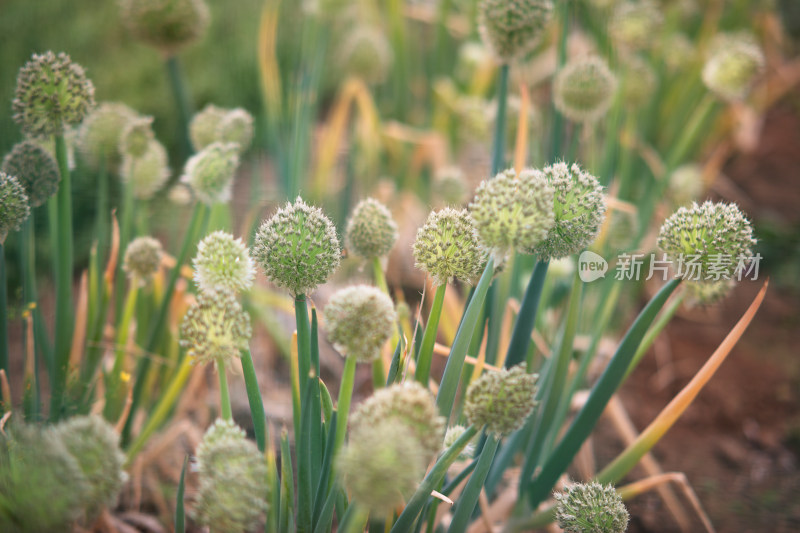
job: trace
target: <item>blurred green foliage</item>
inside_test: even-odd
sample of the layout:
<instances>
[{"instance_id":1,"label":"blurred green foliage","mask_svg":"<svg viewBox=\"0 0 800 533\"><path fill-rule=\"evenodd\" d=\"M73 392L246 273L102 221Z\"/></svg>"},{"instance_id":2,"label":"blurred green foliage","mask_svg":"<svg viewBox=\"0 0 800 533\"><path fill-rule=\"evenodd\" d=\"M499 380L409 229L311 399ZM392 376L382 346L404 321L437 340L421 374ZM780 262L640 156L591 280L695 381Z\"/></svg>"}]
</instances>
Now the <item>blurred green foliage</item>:
<instances>
[{"instance_id":1,"label":"blurred green foliage","mask_svg":"<svg viewBox=\"0 0 800 533\"><path fill-rule=\"evenodd\" d=\"M0 153L6 153L22 134L10 115L17 71L34 53L41 53L47 50L64 51L85 68L96 89L96 101L121 101L140 112L155 117L154 129L158 138L167 144L171 152L176 139L177 120L163 59L157 51L134 40L123 27L116 2L112 0L3 0L0 10L0 32L4 37L0 53L0 99ZM256 47L262 0L238 0L234 2L209 1L212 18L208 33L203 40L180 55L194 108L198 109L208 103L229 107L245 107L257 116L261 108ZM173 168L180 168L181 162L173 162Z\"/></svg>"}]
</instances>

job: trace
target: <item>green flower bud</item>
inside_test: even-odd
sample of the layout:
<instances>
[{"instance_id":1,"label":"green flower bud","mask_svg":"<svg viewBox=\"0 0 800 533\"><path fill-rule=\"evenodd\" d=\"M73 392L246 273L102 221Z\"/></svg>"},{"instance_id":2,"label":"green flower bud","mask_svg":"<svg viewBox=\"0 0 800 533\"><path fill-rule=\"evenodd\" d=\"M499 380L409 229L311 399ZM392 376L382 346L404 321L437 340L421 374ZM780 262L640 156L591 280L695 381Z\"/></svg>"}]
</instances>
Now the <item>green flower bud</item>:
<instances>
[{"instance_id":1,"label":"green flower bud","mask_svg":"<svg viewBox=\"0 0 800 533\"><path fill-rule=\"evenodd\" d=\"M203 36L209 23L209 12L204 0L120 0L120 12L123 23L133 36L145 43L157 49L167 56L175 55L179 50Z\"/></svg>"},{"instance_id":2,"label":"green flower bud","mask_svg":"<svg viewBox=\"0 0 800 533\"><path fill-rule=\"evenodd\" d=\"M556 492L554 496L556 500L556 519L560 527L567 533L623 533L627 528L629 515L622 500L612 485L602 485L596 482L586 483L578 483L570 487L563 492Z\"/></svg>"},{"instance_id":3,"label":"green flower bud","mask_svg":"<svg viewBox=\"0 0 800 533\"><path fill-rule=\"evenodd\" d=\"M366 259L370 259L384 256L388 254L398 237L398 229L388 209L375 199L369 198L362 201L354 208L345 230L345 244L348 251L355 255Z\"/></svg>"},{"instance_id":4,"label":"green flower bud","mask_svg":"<svg viewBox=\"0 0 800 533\"><path fill-rule=\"evenodd\" d=\"M315 290L318 285L325 282L339 266L341 253L339 242L332 223L319 208L309 206L298 196L294 204L288 203L262 224L255 238L254 257L264 270L268 279L280 287L288 289L296 296L309 294Z\"/></svg>"},{"instance_id":5,"label":"green flower bud","mask_svg":"<svg viewBox=\"0 0 800 533\"><path fill-rule=\"evenodd\" d=\"M554 189L547 181L542 173L533 169L524 169L518 177L514 169L508 169L491 179L483 181L476 191L475 197L469 208L479 235L485 245L501 256L512 248L523 253L539 244L547 235L554 222L553 204L554 200Z\"/></svg>"},{"instance_id":6,"label":"green flower bud","mask_svg":"<svg viewBox=\"0 0 800 533\"><path fill-rule=\"evenodd\" d=\"M197 450L197 468L199 485L195 509L196 520L202 525L208 526L211 531L229 532L250 531L258 525L259 520L268 507L269 487L267 483L268 471L264 456L251 441L247 440L244 431L229 420L218 419L206 433Z\"/></svg>"},{"instance_id":7,"label":"green flower bud","mask_svg":"<svg viewBox=\"0 0 800 533\"><path fill-rule=\"evenodd\" d=\"M59 533L72 530L73 523L81 515L81 505L88 491L88 483L77 461L68 451L53 429L11 424L0 435L0 491L3 501L3 510L0 514L0 531L16 532Z\"/></svg>"},{"instance_id":8,"label":"green flower bud","mask_svg":"<svg viewBox=\"0 0 800 533\"><path fill-rule=\"evenodd\" d=\"M602 188L596 178L583 170L576 164L568 165L561 161L543 169L543 173L555 191L555 199L554 206L555 222L546 239L531 251L539 255L542 260L558 259L579 252L594 241L604 220L605 206Z\"/></svg>"},{"instance_id":9,"label":"green flower bud","mask_svg":"<svg viewBox=\"0 0 800 533\"><path fill-rule=\"evenodd\" d=\"M106 168L116 173L121 162L120 141L123 132L128 123L137 117L136 112L124 104L104 102L100 104L90 112L80 127L77 140L79 151L90 168L98 171L102 162Z\"/></svg>"},{"instance_id":10,"label":"green flower bud","mask_svg":"<svg viewBox=\"0 0 800 533\"><path fill-rule=\"evenodd\" d=\"M10 176L14 176L24 188L30 203L30 207L37 207L41 205L57 192L60 179L60 174L57 163L48 151L36 143L28 140L16 144L3 160L0 170Z\"/></svg>"},{"instance_id":11,"label":"green flower bud","mask_svg":"<svg viewBox=\"0 0 800 533\"><path fill-rule=\"evenodd\" d=\"M138 116L129 120L124 126L119 139L119 150L122 154L133 157L140 157L144 156L148 149L152 140L154 140L154 134L152 128L153 118L148 116Z\"/></svg>"},{"instance_id":12,"label":"green flower bud","mask_svg":"<svg viewBox=\"0 0 800 533\"><path fill-rule=\"evenodd\" d=\"M466 427L461 425L455 425L447 428L442 447L443 451L449 449L463 434L466 430ZM457 457L457 460L462 461L470 460L474 456L475 450L475 445L470 441L463 449Z\"/></svg>"},{"instance_id":13,"label":"green flower bud","mask_svg":"<svg viewBox=\"0 0 800 533\"><path fill-rule=\"evenodd\" d=\"M420 446L425 455L425 462L434 457L441 449L446 423L445 419L439 415L433 395L419 383L413 381L401 384L397 384L379 390L361 404L351 417L351 426L354 432L360 432L376 426L382 421L391 421L393 425L403 426L405 432L413 436Z\"/></svg>"},{"instance_id":14,"label":"green flower bud","mask_svg":"<svg viewBox=\"0 0 800 533\"><path fill-rule=\"evenodd\" d=\"M471 217L467 211L446 208L429 215L425 225L418 230L413 247L413 253L417 267L431 275L436 286L451 282L454 277L469 283L479 274L484 255L479 238Z\"/></svg>"},{"instance_id":15,"label":"green flower bud","mask_svg":"<svg viewBox=\"0 0 800 533\"><path fill-rule=\"evenodd\" d=\"M646 48L653 42L653 37L658 34L663 22L663 16L658 6L651 0L640 0L636 2L631 1L618 3L610 22L609 32L618 45L627 49L636 50Z\"/></svg>"},{"instance_id":16,"label":"green flower bud","mask_svg":"<svg viewBox=\"0 0 800 533\"><path fill-rule=\"evenodd\" d=\"M482 0L479 6L479 27L482 39L494 52L502 62L507 62L530 51L537 43L544 32L552 16L553 4L551 0Z\"/></svg>"},{"instance_id":17,"label":"green flower bud","mask_svg":"<svg viewBox=\"0 0 800 533\"><path fill-rule=\"evenodd\" d=\"M674 206L681 206L697 200L703 194L704 186L702 171L701 167L695 164L686 164L674 170L669 179L668 189L667 193Z\"/></svg>"},{"instance_id":18,"label":"green flower bud","mask_svg":"<svg viewBox=\"0 0 800 533\"><path fill-rule=\"evenodd\" d=\"M623 67L623 72L621 88L622 94L622 100L627 107L634 108L639 108L646 104L654 94L657 82L656 73L649 63L637 56L632 56L625 60Z\"/></svg>"},{"instance_id":19,"label":"green flower bud","mask_svg":"<svg viewBox=\"0 0 800 533\"><path fill-rule=\"evenodd\" d=\"M754 80L764 68L764 57L760 48L754 43L747 40L730 40L725 44L727 45L716 50L706 62L702 72L702 78L707 87L719 97L728 101L735 101L745 99Z\"/></svg>"},{"instance_id":20,"label":"green flower bud","mask_svg":"<svg viewBox=\"0 0 800 533\"><path fill-rule=\"evenodd\" d=\"M194 115L189 125L189 134L193 148L198 152L207 146L220 140L218 137L218 128L224 117L226 116L227 110L226 110L210 104Z\"/></svg>"},{"instance_id":21,"label":"green flower bud","mask_svg":"<svg viewBox=\"0 0 800 533\"><path fill-rule=\"evenodd\" d=\"M537 386L538 374L528 374L522 366L517 366L510 369L505 369L495 372L486 372L469 386L465 399L464 413L469 423L479 427L486 426L486 431L500 438L508 435L522 426L537 404L535 397Z\"/></svg>"},{"instance_id":22,"label":"green flower bud","mask_svg":"<svg viewBox=\"0 0 800 533\"><path fill-rule=\"evenodd\" d=\"M120 174L123 181L131 187L134 197L143 200L149 199L164 186L170 175L166 150L160 142L152 139L142 157L126 156L123 161Z\"/></svg>"},{"instance_id":23,"label":"green flower bud","mask_svg":"<svg viewBox=\"0 0 800 533\"><path fill-rule=\"evenodd\" d=\"M223 203L230 200L232 184L239 162L239 144L215 142L207 146L201 151L190 158L186 164L182 180L190 184L198 198L206 204Z\"/></svg>"},{"instance_id":24,"label":"green flower bud","mask_svg":"<svg viewBox=\"0 0 800 533\"><path fill-rule=\"evenodd\" d=\"M250 319L236 299L235 295L227 291L200 293L197 298L197 302L191 306L184 317L181 327L181 346L188 350L187 355L193 358L193 363L205 364L214 363L219 359L227 363L240 356L241 350L247 349L252 333Z\"/></svg>"},{"instance_id":25,"label":"green flower bud","mask_svg":"<svg viewBox=\"0 0 800 533\"><path fill-rule=\"evenodd\" d=\"M755 244L750 223L735 204L715 203L708 201L700 205L693 203L688 207L681 207L665 221L660 230L657 243L678 266L679 276L689 280L728 279L733 276L739 260L743 258L748 259L752 254L751 247Z\"/></svg>"},{"instance_id":26,"label":"green flower bud","mask_svg":"<svg viewBox=\"0 0 800 533\"><path fill-rule=\"evenodd\" d=\"M237 293L249 290L252 287L255 275L255 268L246 246L241 239L236 239L230 234L223 231L216 231L205 237L198 245L197 255L194 260L194 279L197 285L203 292L230 291Z\"/></svg>"},{"instance_id":27,"label":"green flower bud","mask_svg":"<svg viewBox=\"0 0 800 533\"><path fill-rule=\"evenodd\" d=\"M240 146L240 152L244 152L251 144L254 132L253 117L245 110L240 108L232 109L224 109L210 104L194 116L189 126L189 133L192 144L196 151L200 151L214 142L235 143Z\"/></svg>"},{"instance_id":28,"label":"green flower bud","mask_svg":"<svg viewBox=\"0 0 800 533\"><path fill-rule=\"evenodd\" d=\"M617 82L604 60L596 55L571 61L558 72L553 82L553 96L555 107L564 115L571 120L578 122L589 122L594 121L605 115L611 105Z\"/></svg>"},{"instance_id":29,"label":"green flower bud","mask_svg":"<svg viewBox=\"0 0 800 533\"><path fill-rule=\"evenodd\" d=\"M455 206L460 206L466 201L468 193L468 189L465 176L463 172L460 168L453 166L440 168L436 173L432 185L432 194L441 201L444 205Z\"/></svg>"},{"instance_id":30,"label":"green flower bud","mask_svg":"<svg viewBox=\"0 0 800 533\"><path fill-rule=\"evenodd\" d=\"M119 446L119 437L112 426L103 419L94 415L92 416L77 416L59 424L55 430L69 453L74 457L86 480L88 489L83 495L83 506L89 520L97 516L103 508L113 508L116 504L119 493L126 478L123 468L125 457Z\"/></svg>"},{"instance_id":31,"label":"green flower bud","mask_svg":"<svg viewBox=\"0 0 800 533\"><path fill-rule=\"evenodd\" d=\"M17 79L15 97L12 103L13 119L19 124L26 135L40 137L63 134L67 127L80 124L94 106L94 85L86 77L82 67L72 62L68 54L48 52L42 55L34 54L31 60L20 69Z\"/></svg>"},{"instance_id":32,"label":"green flower bud","mask_svg":"<svg viewBox=\"0 0 800 533\"><path fill-rule=\"evenodd\" d=\"M395 330L397 318L391 299L377 288L364 285L358 285L336 291L324 309L325 327L336 350L361 362L369 362L380 356L380 350Z\"/></svg>"},{"instance_id":33,"label":"green flower bud","mask_svg":"<svg viewBox=\"0 0 800 533\"><path fill-rule=\"evenodd\" d=\"M338 57L340 68L345 72L357 77L370 84L378 84L385 80L393 61L393 52L385 33L376 28L368 26L360 26L351 31L344 40L339 50Z\"/></svg>"},{"instance_id":34,"label":"green flower bud","mask_svg":"<svg viewBox=\"0 0 800 533\"><path fill-rule=\"evenodd\" d=\"M253 118L247 111L241 108L237 108L227 112L217 126L217 136L219 141L227 143L234 143L238 144L240 148L240 152L244 152L250 145L252 141L254 133Z\"/></svg>"},{"instance_id":35,"label":"green flower bud","mask_svg":"<svg viewBox=\"0 0 800 533\"><path fill-rule=\"evenodd\" d=\"M0 243L4 242L10 230L18 230L21 224L27 219L30 214L29 200L24 188L14 176L9 176L3 172L0 172Z\"/></svg>"},{"instance_id":36,"label":"green flower bud","mask_svg":"<svg viewBox=\"0 0 800 533\"><path fill-rule=\"evenodd\" d=\"M403 503L414 491L424 475L427 462L423 451L418 441L408 432L407 428L390 420L379 420L375 426L364 426L352 431L347 445L341 451L335 463L344 486L354 501L366 507L376 516L385 516Z\"/></svg>"},{"instance_id":37,"label":"green flower bud","mask_svg":"<svg viewBox=\"0 0 800 533\"><path fill-rule=\"evenodd\" d=\"M143 285L147 284L150 280L158 271L160 267L163 254L163 249L161 243L152 237L144 236L135 239L129 243L124 254L123 269L133 281Z\"/></svg>"}]
</instances>

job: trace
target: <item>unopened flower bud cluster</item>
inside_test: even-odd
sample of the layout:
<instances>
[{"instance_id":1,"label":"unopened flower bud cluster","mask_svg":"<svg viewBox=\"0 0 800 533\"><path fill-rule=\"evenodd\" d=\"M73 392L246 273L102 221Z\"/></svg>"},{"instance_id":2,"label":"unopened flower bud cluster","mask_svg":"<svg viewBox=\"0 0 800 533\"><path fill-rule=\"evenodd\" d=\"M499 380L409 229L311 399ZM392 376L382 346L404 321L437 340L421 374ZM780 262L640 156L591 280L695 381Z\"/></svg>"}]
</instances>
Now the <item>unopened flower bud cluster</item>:
<instances>
[{"instance_id":1,"label":"unopened flower bud cluster","mask_svg":"<svg viewBox=\"0 0 800 533\"><path fill-rule=\"evenodd\" d=\"M556 519L560 527L567 533L622 533L626 531L629 519L629 515L621 498L612 485L605 485L595 482L589 483L578 483L568 488L563 492L556 492L554 496L556 500Z\"/></svg>"},{"instance_id":2,"label":"unopened flower bud cluster","mask_svg":"<svg viewBox=\"0 0 800 533\"><path fill-rule=\"evenodd\" d=\"M388 209L375 199L369 198L360 202L354 209L345 229L345 245L348 251L357 256L367 259L382 257L389 253L398 237L398 229Z\"/></svg>"},{"instance_id":3,"label":"unopened flower bud cluster","mask_svg":"<svg viewBox=\"0 0 800 533\"><path fill-rule=\"evenodd\" d=\"M575 164L568 165L562 161L546 167L542 171L548 182L555 192L554 203L554 217L555 221L546 238L530 250L544 260L558 259L577 253L592 243L598 234L605 215L605 204L602 188L596 178Z\"/></svg>"},{"instance_id":4,"label":"unopened flower bud cluster","mask_svg":"<svg viewBox=\"0 0 800 533\"><path fill-rule=\"evenodd\" d=\"M218 419L208 430L198 448L196 457L199 485L195 509L195 515L198 522L214 531L250 531L257 525L259 520L268 507L267 492L267 466L264 456L251 441L247 440L244 430L238 427L233 421Z\"/></svg>"},{"instance_id":5,"label":"unopened flower bud cluster","mask_svg":"<svg viewBox=\"0 0 800 533\"><path fill-rule=\"evenodd\" d=\"M379 420L391 420L395 423L402 426L413 435L422 447L428 459L432 458L440 451L445 432L445 419L439 415L432 394L424 387L417 382L413 381L381 389L361 404L350 420L353 429L374 427Z\"/></svg>"},{"instance_id":6,"label":"unopened flower bud cluster","mask_svg":"<svg viewBox=\"0 0 800 533\"><path fill-rule=\"evenodd\" d=\"M219 359L226 363L240 356L241 350L247 349L252 332L249 315L244 311L232 292L222 292L200 293L197 298L197 303L188 309L181 326L181 346L187 349L187 355L193 358L193 363L198 364L214 363Z\"/></svg>"},{"instance_id":7,"label":"unopened flower bud cluster","mask_svg":"<svg viewBox=\"0 0 800 533\"><path fill-rule=\"evenodd\" d=\"M223 231L216 231L205 237L198 245L197 255L194 260L194 279L201 291L206 292L228 291L235 293L239 293L249 290L253 283L255 275L255 267L244 242Z\"/></svg>"},{"instance_id":8,"label":"unopened flower bud cluster","mask_svg":"<svg viewBox=\"0 0 800 533\"><path fill-rule=\"evenodd\" d=\"M23 187L15 176L9 176L3 172L0 172L0 244L4 241L9 232L13 230L18 230L20 226L29 216L30 210L28 197Z\"/></svg>"},{"instance_id":9,"label":"unopened flower bud cluster","mask_svg":"<svg viewBox=\"0 0 800 533\"><path fill-rule=\"evenodd\" d=\"M163 254L163 249L159 241L151 237L145 236L137 238L130 242L125 252L123 264L123 269L136 283L145 284L157 273L160 266Z\"/></svg>"},{"instance_id":10,"label":"unopened flower bud cluster","mask_svg":"<svg viewBox=\"0 0 800 533\"><path fill-rule=\"evenodd\" d=\"M34 54L18 73L15 97L12 103L13 118L21 127L26 135L37 137L44 137L63 134L68 127L80 124L94 106L94 87L91 81L86 78L83 68L72 61L67 54L48 52L41 54Z\"/></svg>"},{"instance_id":11,"label":"unopened flower bud cluster","mask_svg":"<svg viewBox=\"0 0 800 533\"><path fill-rule=\"evenodd\" d=\"M0 170L10 176L14 176L24 188L30 203L30 207L38 207L57 192L60 176L56 161L48 151L36 143L30 140L26 140L16 144L3 160Z\"/></svg>"},{"instance_id":12,"label":"unopened flower bud cluster","mask_svg":"<svg viewBox=\"0 0 800 533\"><path fill-rule=\"evenodd\" d=\"M508 435L522 426L537 404L535 397L537 386L538 374L528 374L523 367L517 366L510 369L504 369L494 372L486 372L468 387L464 407L464 414L469 422L477 427L485 427L486 431L500 438Z\"/></svg>"},{"instance_id":13,"label":"unopened flower bud cluster","mask_svg":"<svg viewBox=\"0 0 800 533\"><path fill-rule=\"evenodd\" d=\"M337 459L337 465L345 486L353 499L376 513L385 514L401 504L413 491L424 475L427 464L440 450L444 434L445 420L438 413L432 394L415 381L382 389L360 405L352 417L349 442Z\"/></svg>"},{"instance_id":14,"label":"unopened flower bud cluster","mask_svg":"<svg viewBox=\"0 0 800 533\"><path fill-rule=\"evenodd\" d=\"M256 260L266 273L268 279L280 287L288 289L295 296L308 295L320 284L324 283L339 266L341 252L338 238L332 223L319 208L307 205L299 196L294 203L287 203L284 207L277 210L273 216L262 224L257 233L253 252Z\"/></svg>"},{"instance_id":15,"label":"unopened flower bud cluster","mask_svg":"<svg viewBox=\"0 0 800 533\"><path fill-rule=\"evenodd\" d=\"M337 351L360 362L369 362L379 357L381 348L392 335L396 327L397 318L391 298L377 288L364 285L358 285L337 291L324 308L325 328L330 339Z\"/></svg>"},{"instance_id":16,"label":"unopened flower bud cluster","mask_svg":"<svg viewBox=\"0 0 800 533\"><path fill-rule=\"evenodd\" d=\"M659 233L658 246L665 251L670 258L679 264L679 271L704 279L710 278L715 272L725 279L732 277L737 267L736 262L720 263L719 258L724 257L732 258L749 257L753 254L751 248L755 243L751 225L735 204L716 203L708 201L701 204L694 203L688 207L681 207L663 223ZM685 257L691 257L695 266L692 270L680 268Z\"/></svg>"},{"instance_id":17,"label":"unopened flower bud cluster","mask_svg":"<svg viewBox=\"0 0 800 533\"><path fill-rule=\"evenodd\" d=\"M212 105L208 105L194 116L189 126L190 139L195 150L199 151L216 142L229 143L236 143L239 147L239 152L244 152L251 144L254 132L253 119L249 113L242 108L225 109Z\"/></svg>"},{"instance_id":18,"label":"unopened flower bud cluster","mask_svg":"<svg viewBox=\"0 0 800 533\"><path fill-rule=\"evenodd\" d=\"M533 248L546 237L554 222L554 190L540 171L532 169L524 170L518 175L512 168L499 174L492 179L482 182L476 191L474 200L469 206L470 213L475 224L478 234L485 245L492 250L502 255L513 249L523 253Z\"/></svg>"},{"instance_id":19,"label":"unopened flower bud cluster","mask_svg":"<svg viewBox=\"0 0 800 533\"><path fill-rule=\"evenodd\" d=\"M480 274L480 268L485 252L468 211L449 208L445 208L430 214L424 226L419 229L413 246L413 254L417 267L431 275L436 285L444 285L456 278L465 282L470 282Z\"/></svg>"}]
</instances>

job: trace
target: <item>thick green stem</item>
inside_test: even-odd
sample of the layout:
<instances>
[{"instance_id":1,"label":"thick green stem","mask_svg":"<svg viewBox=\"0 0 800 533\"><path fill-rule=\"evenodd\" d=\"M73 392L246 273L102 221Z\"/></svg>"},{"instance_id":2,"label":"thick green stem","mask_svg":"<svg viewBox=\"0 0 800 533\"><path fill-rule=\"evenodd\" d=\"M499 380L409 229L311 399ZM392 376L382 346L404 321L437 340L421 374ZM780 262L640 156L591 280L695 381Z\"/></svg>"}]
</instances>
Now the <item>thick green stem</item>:
<instances>
[{"instance_id":1,"label":"thick green stem","mask_svg":"<svg viewBox=\"0 0 800 533\"><path fill-rule=\"evenodd\" d=\"M265 412L251 353L250 350L244 350L241 357L243 372L253 425L256 440L259 450L263 453L266 449L267 429Z\"/></svg>"},{"instance_id":2,"label":"thick green stem","mask_svg":"<svg viewBox=\"0 0 800 533\"><path fill-rule=\"evenodd\" d=\"M220 392L221 417L226 420L232 420L232 410L230 396L228 387L226 369L224 360L221 358L217 358L217 370L219 378Z\"/></svg>"},{"instance_id":3,"label":"thick green stem","mask_svg":"<svg viewBox=\"0 0 800 533\"><path fill-rule=\"evenodd\" d=\"M192 108L178 59L174 54L167 58L166 63L171 88L178 113L179 127L178 135L183 157L192 152L188 134L188 128L189 122L192 112Z\"/></svg>"},{"instance_id":4,"label":"thick green stem","mask_svg":"<svg viewBox=\"0 0 800 533\"><path fill-rule=\"evenodd\" d=\"M55 135L55 151L61 177L56 199L57 207L56 235L50 235L54 241L56 264L56 313L54 367L54 374L52 382L51 411L50 415L55 421L61 417L62 412L73 330L73 295L72 284L73 250L71 183L66 145L63 135Z\"/></svg>"},{"instance_id":5,"label":"thick green stem","mask_svg":"<svg viewBox=\"0 0 800 533\"><path fill-rule=\"evenodd\" d=\"M387 295L391 297L381 263L379 257L376 257L371 260L375 282L379 289Z\"/></svg>"},{"instance_id":6,"label":"thick green stem","mask_svg":"<svg viewBox=\"0 0 800 533\"><path fill-rule=\"evenodd\" d=\"M123 297L126 281L126 276L123 270L124 257L128 246L135 232L133 228L134 224L135 199L133 193L131 183L123 183L123 197L120 212L119 241L119 245L117 257L117 265L115 277L115 320L122 314Z\"/></svg>"},{"instance_id":7,"label":"thick green stem","mask_svg":"<svg viewBox=\"0 0 800 533\"><path fill-rule=\"evenodd\" d=\"M420 348L415 373L415 379L424 386L427 387L429 378L433 352L438 330L438 324L440 319L446 288L446 284L442 284L436 288L436 290Z\"/></svg>"},{"instance_id":8,"label":"thick green stem","mask_svg":"<svg viewBox=\"0 0 800 533\"><path fill-rule=\"evenodd\" d=\"M303 398L309 378L309 373L311 366L311 350L310 327L307 306L307 299L305 295L298 295L295 299L295 313L297 334L299 387L300 397ZM301 409L305 407L301 405Z\"/></svg>"},{"instance_id":9,"label":"thick green stem","mask_svg":"<svg viewBox=\"0 0 800 533\"><path fill-rule=\"evenodd\" d=\"M567 51L567 44L570 22L570 14L569 5L571 2L564 1L557 3L558 16L560 16L561 28L560 26L559 44L557 52L557 65L559 70L566 63ZM551 108L554 119L551 129L551 145L550 162L563 157L563 148L562 148L564 124L564 117L553 105Z\"/></svg>"},{"instance_id":10,"label":"thick green stem","mask_svg":"<svg viewBox=\"0 0 800 533\"><path fill-rule=\"evenodd\" d=\"M381 291L391 298L391 296L381 263L380 258L376 257L372 259L373 272L376 284ZM384 387L386 381L383 357L382 356L373 361L373 384L376 389ZM401 332L399 323L390 340L390 346L397 346L400 339Z\"/></svg>"},{"instance_id":11,"label":"thick green stem","mask_svg":"<svg viewBox=\"0 0 800 533\"><path fill-rule=\"evenodd\" d=\"M488 474L499 445L500 441L495 435L489 435L482 450L476 466L466 485L464 490L458 500L454 511L454 515L448 533L462 533L466 530L476 506L484 483Z\"/></svg>"},{"instance_id":12,"label":"thick green stem","mask_svg":"<svg viewBox=\"0 0 800 533\"><path fill-rule=\"evenodd\" d=\"M492 168L491 176L494 176L503 169L505 157L505 142L508 86L509 72L510 68L508 63L504 63L500 69L500 74L497 91L497 112L495 126L493 145Z\"/></svg>"},{"instance_id":13,"label":"thick green stem","mask_svg":"<svg viewBox=\"0 0 800 533\"><path fill-rule=\"evenodd\" d=\"M104 410L104 415L106 419L111 421L115 420L119 415L125 395L122 386L123 381L121 377L123 369L130 328L136 306L139 289L138 280L133 280L124 304L122 317L117 327L115 358L111 373L108 377L106 395L106 404Z\"/></svg>"},{"instance_id":14,"label":"thick green stem","mask_svg":"<svg viewBox=\"0 0 800 533\"><path fill-rule=\"evenodd\" d=\"M345 360L345 365L341 381L337 406L337 416L336 439L335 443L334 454L339 450L344 442L353 390L356 366L356 359L352 356L347 356Z\"/></svg>"},{"instance_id":15,"label":"thick green stem","mask_svg":"<svg viewBox=\"0 0 800 533\"><path fill-rule=\"evenodd\" d=\"M451 414L467 350L471 340L483 308L494 271L494 259L490 258L470 300L457 331L446 365L444 373L436 399L437 405L441 414L449 419Z\"/></svg>"},{"instance_id":16,"label":"thick green stem","mask_svg":"<svg viewBox=\"0 0 800 533\"><path fill-rule=\"evenodd\" d=\"M538 261L527 286L517 318L514 325L505 360L505 368L510 368L525 361L535 323L541 295L549 264L549 261Z\"/></svg>"},{"instance_id":17,"label":"thick green stem","mask_svg":"<svg viewBox=\"0 0 800 533\"><path fill-rule=\"evenodd\" d=\"M102 156L100 162L100 168L97 181L98 185L97 207L95 225L95 240L97 244L97 252L95 257L97 271L102 271L102 266L106 260L106 256L109 246L109 228L110 224L109 217L109 178L106 160L106 156ZM95 287L95 294L99 294L99 287ZM98 302L93 302L94 306Z\"/></svg>"}]
</instances>

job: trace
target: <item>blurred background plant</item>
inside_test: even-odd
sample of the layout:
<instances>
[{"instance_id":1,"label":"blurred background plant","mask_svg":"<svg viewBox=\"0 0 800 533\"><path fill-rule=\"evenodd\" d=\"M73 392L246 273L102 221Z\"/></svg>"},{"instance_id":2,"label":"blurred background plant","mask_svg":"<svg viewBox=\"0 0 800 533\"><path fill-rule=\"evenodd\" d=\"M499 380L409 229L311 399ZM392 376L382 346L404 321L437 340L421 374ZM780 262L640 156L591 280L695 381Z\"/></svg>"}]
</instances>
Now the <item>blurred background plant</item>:
<instances>
[{"instance_id":1,"label":"blurred background plant","mask_svg":"<svg viewBox=\"0 0 800 533\"><path fill-rule=\"evenodd\" d=\"M520 531L568 518L550 497L577 468L584 480L616 484L642 459L646 476L616 490L626 500L656 488L678 528L713 527L687 478L662 471L649 452L705 385L747 327L764 296L763 289L707 362L639 435L627 426L616 393L688 302L708 305L730 293L734 283L656 282L627 279L623 255L643 254L642 274L660 254L700 253L706 275L714 253L751 254L751 224L734 205L687 206L708 196L738 202L755 220L761 264L787 290L796 291L797 225L764 212L723 170L755 150L770 110L797 104L796 14L789 2L734 2L442 0L438 2L242 1L233 6L198 0L122 0L118 3L7 0L0 29L12 37L0 51L1 79L12 80L35 52L67 50L72 59L68 89L55 95L58 123L28 120L25 73L63 56L35 56L17 82L0 85L0 100L16 100L13 114L0 112L0 150L5 174L18 174L33 216L6 222L1 306L7 315L9 358L2 359L4 425L14 412L3 447L4 492L20 482L15 446L34 440L59 440L41 426L99 412L116 428L131 477L119 509L147 507L181 531L188 515L216 530L245 529L265 518L267 531L385 530ZM54 524L40 525L3 510L14 502L0 498L0 513L14 531L63 530L71 521L111 528L129 518L73 502ZM612 415L626 445L593 468L590 436L603 411ZM376 424L363 424L371 404L365 401L347 424L351 403L382 387L420 409L412 417L385 399ZM584 284L574 256L588 248L611 262L604 280ZM66 454L50 450L63 486L76 470ZM95 452L63 438L82 469ZM181 464L183 453L198 454L198 477ZM436 409L452 432L427 427ZM113 481L113 493L97 499L113 510L120 487ZM695 515L688 515L668 484L676 484ZM252 286L253 257L267 278ZM237 425L250 429L256 448Z\"/></svg>"}]
</instances>

